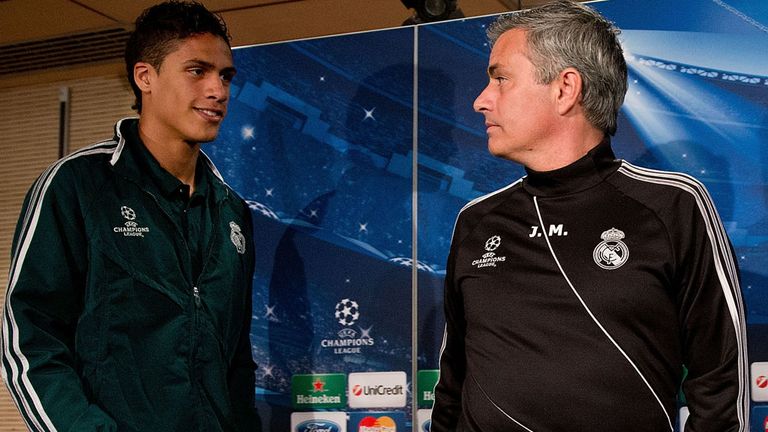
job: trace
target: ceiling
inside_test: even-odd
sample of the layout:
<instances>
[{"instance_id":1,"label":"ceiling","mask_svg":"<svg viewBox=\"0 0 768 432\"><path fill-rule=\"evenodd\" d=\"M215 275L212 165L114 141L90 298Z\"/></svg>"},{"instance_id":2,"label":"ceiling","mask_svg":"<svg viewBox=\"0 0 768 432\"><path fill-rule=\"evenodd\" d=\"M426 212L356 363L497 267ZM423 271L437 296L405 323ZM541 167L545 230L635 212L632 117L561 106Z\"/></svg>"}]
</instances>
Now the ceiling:
<instances>
[{"instance_id":1,"label":"ceiling","mask_svg":"<svg viewBox=\"0 0 768 432\"><path fill-rule=\"evenodd\" d=\"M211 10L220 14L230 26L234 44L239 45L380 28L401 25L412 13L398 0L202 0L204 4ZM45 39L60 36L118 27L130 30L134 18L143 10L159 1L151 0L0 0L0 45ZM502 0L460 0L459 5L466 16L475 16L517 9L522 6L539 3L544 1Z\"/></svg>"},{"instance_id":2,"label":"ceiling","mask_svg":"<svg viewBox=\"0 0 768 432\"><path fill-rule=\"evenodd\" d=\"M76 69L78 74L106 66L118 69L122 62L122 48L135 19L143 10L160 0L0 0L0 87L13 86L43 80L60 79L63 73ZM414 14L399 0L201 0L207 8L221 15L229 27L233 46L240 46L385 28L400 26ZM464 16L471 17L521 9L545 3L551 0L459 0L459 7ZM44 76L51 78L37 79Z\"/></svg>"}]
</instances>

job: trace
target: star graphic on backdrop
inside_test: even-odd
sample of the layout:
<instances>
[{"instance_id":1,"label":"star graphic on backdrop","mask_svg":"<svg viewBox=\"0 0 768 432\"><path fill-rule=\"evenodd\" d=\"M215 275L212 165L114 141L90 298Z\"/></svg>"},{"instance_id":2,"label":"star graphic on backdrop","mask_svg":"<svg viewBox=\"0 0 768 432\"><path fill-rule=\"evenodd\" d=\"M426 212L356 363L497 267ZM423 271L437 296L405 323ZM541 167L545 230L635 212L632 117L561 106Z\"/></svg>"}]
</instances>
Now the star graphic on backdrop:
<instances>
[{"instance_id":1,"label":"star graphic on backdrop","mask_svg":"<svg viewBox=\"0 0 768 432\"><path fill-rule=\"evenodd\" d=\"M364 330L361 326L360 328L361 332L360 338L362 339L366 339L366 338L370 339L371 338L370 333L371 331L373 326L370 327Z\"/></svg>"},{"instance_id":2,"label":"star graphic on backdrop","mask_svg":"<svg viewBox=\"0 0 768 432\"><path fill-rule=\"evenodd\" d=\"M265 305L266 311L264 318L275 321L277 321L277 318L275 313L275 309L277 305L269 306L270 305Z\"/></svg>"},{"instance_id":3,"label":"star graphic on backdrop","mask_svg":"<svg viewBox=\"0 0 768 432\"><path fill-rule=\"evenodd\" d=\"M274 367L273 365L265 365L261 367L264 373L264 377L272 377L274 376L272 372L272 371Z\"/></svg>"},{"instance_id":4,"label":"star graphic on backdrop","mask_svg":"<svg viewBox=\"0 0 768 432\"><path fill-rule=\"evenodd\" d=\"M246 126L242 128L241 134L243 139L250 139L254 138L255 134L255 129L250 126Z\"/></svg>"},{"instance_id":5,"label":"star graphic on backdrop","mask_svg":"<svg viewBox=\"0 0 768 432\"><path fill-rule=\"evenodd\" d=\"M318 216L318 210L316 209L310 209L310 217L313 218L317 218Z\"/></svg>"},{"instance_id":6,"label":"star graphic on backdrop","mask_svg":"<svg viewBox=\"0 0 768 432\"><path fill-rule=\"evenodd\" d=\"M318 379L314 382L313 383L313 391L316 392L323 392L325 383L319 379Z\"/></svg>"},{"instance_id":7,"label":"star graphic on backdrop","mask_svg":"<svg viewBox=\"0 0 768 432\"><path fill-rule=\"evenodd\" d=\"M322 76L318 79L322 82L325 82L325 76Z\"/></svg>"},{"instance_id":8,"label":"star graphic on backdrop","mask_svg":"<svg viewBox=\"0 0 768 432\"><path fill-rule=\"evenodd\" d=\"M365 109L364 108L365 116L363 120L364 121L370 118L371 119L375 121L376 120L373 114L376 108L375 107L369 110Z\"/></svg>"},{"instance_id":9,"label":"star graphic on backdrop","mask_svg":"<svg viewBox=\"0 0 768 432\"><path fill-rule=\"evenodd\" d=\"M265 195L268 197L273 196L273 192L274 188L268 188L270 189L265 188Z\"/></svg>"},{"instance_id":10,"label":"star graphic on backdrop","mask_svg":"<svg viewBox=\"0 0 768 432\"><path fill-rule=\"evenodd\" d=\"M367 222L365 223L359 223L359 232L368 232L367 226L368 224Z\"/></svg>"}]
</instances>

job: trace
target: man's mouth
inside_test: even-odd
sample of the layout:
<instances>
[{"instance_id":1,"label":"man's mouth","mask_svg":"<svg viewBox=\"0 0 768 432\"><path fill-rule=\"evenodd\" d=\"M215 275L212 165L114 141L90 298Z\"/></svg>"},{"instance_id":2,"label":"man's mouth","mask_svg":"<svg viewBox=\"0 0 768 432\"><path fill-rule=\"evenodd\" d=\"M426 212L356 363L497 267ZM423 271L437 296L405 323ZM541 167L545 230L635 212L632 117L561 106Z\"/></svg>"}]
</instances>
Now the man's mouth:
<instances>
[{"instance_id":1,"label":"man's mouth","mask_svg":"<svg viewBox=\"0 0 768 432\"><path fill-rule=\"evenodd\" d=\"M205 118L211 121L218 121L222 120L225 111L215 109L199 108L193 108Z\"/></svg>"}]
</instances>

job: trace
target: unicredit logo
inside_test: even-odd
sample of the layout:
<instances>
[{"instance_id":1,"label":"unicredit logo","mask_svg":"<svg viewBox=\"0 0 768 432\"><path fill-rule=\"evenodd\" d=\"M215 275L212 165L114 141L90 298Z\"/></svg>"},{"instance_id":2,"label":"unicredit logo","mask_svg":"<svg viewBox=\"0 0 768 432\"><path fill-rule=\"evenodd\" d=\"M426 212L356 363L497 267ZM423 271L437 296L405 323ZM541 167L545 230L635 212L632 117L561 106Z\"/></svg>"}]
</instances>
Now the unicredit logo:
<instances>
[{"instance_id":1,"label":"unicredit logo","mask_svg":"<svg viewBox=\"0 0 768 432\"><path fill-rule=\"evenodd\" d=\"M407 381L405 372L401 371L396 371L392 372L382 372L350 373L348 376L348 384L349 406L352 408L396 408L406 406Z\"/></svg>"},{"instance_id":2,"label":"unicredit logo","mask_svg":"<svg viewBox=\"0 0 768 432\"><path fill-rule=\"evenodd\" d=\"M403 385L389 386L381 385L373 386L365 385L367 386L355 385L353 388L352 392L355 396L359 396L363 395L368 396L381 396L398 395L402 395L404 391Z\"/></svg>"},{"instance_id":3,"label":"unicredit logo","mask_svg":"<svg viewBox=\"0 0 768 432\"><path fill-rule=\"evenodd\" d=\"M762 376L762 375L757 378L756 383L759 388L763 389L767 387L768 387L768 379L766 376Z\"/></svg>"}]
</instances>

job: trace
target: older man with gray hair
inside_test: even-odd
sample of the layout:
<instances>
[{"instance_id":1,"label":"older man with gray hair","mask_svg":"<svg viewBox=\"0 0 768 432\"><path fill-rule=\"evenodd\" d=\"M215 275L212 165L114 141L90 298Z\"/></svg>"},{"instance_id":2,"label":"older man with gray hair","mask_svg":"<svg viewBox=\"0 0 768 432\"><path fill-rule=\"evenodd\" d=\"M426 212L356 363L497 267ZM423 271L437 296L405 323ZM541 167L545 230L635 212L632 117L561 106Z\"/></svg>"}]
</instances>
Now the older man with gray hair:
<instances>
[{"instance_id":1,"label":"older man with gray hair","mask_svg":"<svg viewBox=\"0 0 768 432\"><path fill-rule=\"evenodd\" d=\"M485 118L490 153L523 164L528 175L508 186L471 202L461 210L456 223L447 265L445 296L446 327L431 431L628 431L649 432L672 431L678 422L677 398L681 387L690 412L685 431L748 431L746 344L743 307L733 251L707 190L688 175L640 168L615 158L610 143L627 87L627 68L618 38L619 30L593 10L576 2L559 0L536 9L500 17L487 31L493 45L488 68L489 82L473 105Z\"/></svg>"}]
</instances>

